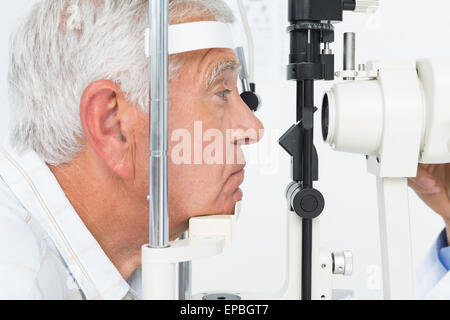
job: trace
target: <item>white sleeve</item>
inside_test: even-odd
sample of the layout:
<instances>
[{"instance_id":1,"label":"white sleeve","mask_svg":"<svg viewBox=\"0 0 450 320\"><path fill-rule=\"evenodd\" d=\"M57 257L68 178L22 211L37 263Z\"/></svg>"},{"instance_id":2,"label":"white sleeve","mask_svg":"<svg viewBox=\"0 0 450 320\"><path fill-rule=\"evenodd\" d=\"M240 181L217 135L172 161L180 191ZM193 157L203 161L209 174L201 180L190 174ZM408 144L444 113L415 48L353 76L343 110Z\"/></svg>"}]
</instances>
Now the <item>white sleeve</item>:
<instances>
[{"instance_id":1,"label":"white sleeve","mask_svg":"<svg viewBox=\"0 0 450 320\"><path fill-rule=\"evenodd\" d=\"M444 267L439 259L438 244L437 240L416 272L415 287L415 295L417 299L425 299L448 300L450 299L450 274L445 267Z\"/></svg>"}]
</instances>

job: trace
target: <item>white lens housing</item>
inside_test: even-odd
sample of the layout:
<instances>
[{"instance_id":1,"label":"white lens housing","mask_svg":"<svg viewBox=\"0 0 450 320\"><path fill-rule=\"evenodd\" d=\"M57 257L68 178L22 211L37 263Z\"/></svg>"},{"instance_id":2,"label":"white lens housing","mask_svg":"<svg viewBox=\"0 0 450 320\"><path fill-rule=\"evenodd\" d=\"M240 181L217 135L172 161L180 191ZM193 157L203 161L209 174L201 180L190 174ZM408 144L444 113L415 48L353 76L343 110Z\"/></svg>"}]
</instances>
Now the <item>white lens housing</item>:
<instances>
[{"instance_id":1,"label":"white lens housing","mask_svg":"<svg viewBox=\"0 0 450 320\"><path fill-rule=\"evenodd\" d=\"M416 176L417 162L426 163L450 163L450 81L447 77L450 73L450 59L428 59L419 61L393 61L368 63L368 69L379 71L377 79L350 81L337 84L324 96L322 116L323 137L335 150L369 155L369 171L380 176L401 177Z\"/></svg>"},{"instance_id":2,"label":"white lens housing","mask_svg":"<svg viewBox=\"0 0 450 320\"><path fill-rule=\"evenodd\" d=\"M328 134L324 137L326 142L330 144L336 150L369 155L376 155L380 147L383 130L383 98L380 86L378 85L377 81L357 81L344 83L337 85L331 90L327 92L324 99L323 108L328 108L329 120Z\"/></svg>"},{"instance_id":3,"label":"white lens housing","mask_svg":"<svg viewBox=\"0 0 450 320\"><path fill-rule=\"evenodd\" d=\"M450 58L442 58L429 60L431 59L420 60L417 65L417 71L423 87L426 109L424 116L424 124L425 128L421 148L421 155L420 162L429 164L446 163L450 163L450 82L449 78L450 72Z\"/></svg>"}]
</instances>

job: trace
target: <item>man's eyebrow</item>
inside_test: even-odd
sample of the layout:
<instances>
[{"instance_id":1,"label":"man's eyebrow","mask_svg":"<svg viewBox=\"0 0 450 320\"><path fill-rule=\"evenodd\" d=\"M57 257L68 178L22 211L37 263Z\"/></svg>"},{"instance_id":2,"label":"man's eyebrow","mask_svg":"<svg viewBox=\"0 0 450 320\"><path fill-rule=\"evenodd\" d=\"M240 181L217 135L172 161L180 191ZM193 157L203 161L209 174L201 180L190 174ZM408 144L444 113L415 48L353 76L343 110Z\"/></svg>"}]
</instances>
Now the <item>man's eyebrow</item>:
<instances>
[{"instance_id":1,"label":"man's eyebrow","mask_svg":"<svg viewBox=\"0 0 450 320\"><path fill-rule=\"evenodd\" d=\"M237 71L239 71L241 67L240 63L235 60L222 60L214 66L214 67L207 77L206 86L206 90L208 90L212 84L216 81L218 77L228 70Z\"/></svg>"}]
</instances>

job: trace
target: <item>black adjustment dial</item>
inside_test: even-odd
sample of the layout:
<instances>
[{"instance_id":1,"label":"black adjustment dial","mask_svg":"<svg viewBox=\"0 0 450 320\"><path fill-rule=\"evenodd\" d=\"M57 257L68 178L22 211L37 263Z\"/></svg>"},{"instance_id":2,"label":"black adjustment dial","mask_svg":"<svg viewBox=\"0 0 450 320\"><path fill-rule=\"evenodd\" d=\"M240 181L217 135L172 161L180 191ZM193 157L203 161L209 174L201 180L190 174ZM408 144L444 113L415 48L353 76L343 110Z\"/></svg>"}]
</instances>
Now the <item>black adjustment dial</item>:
<instances>
[{"instance_id":1,"label":"black adjustment dial","mask_svg":"<svg viewBox=\"0 0 450 320\"><path fill-rule=\"evenodd\" d=\"M324 209L325 201L323 196L318 190L314 189L307 189L299 188L291 195L291 205L294 210L301 218L308 219L314 219L320 216Z\"/></svg>"}]
</instances>

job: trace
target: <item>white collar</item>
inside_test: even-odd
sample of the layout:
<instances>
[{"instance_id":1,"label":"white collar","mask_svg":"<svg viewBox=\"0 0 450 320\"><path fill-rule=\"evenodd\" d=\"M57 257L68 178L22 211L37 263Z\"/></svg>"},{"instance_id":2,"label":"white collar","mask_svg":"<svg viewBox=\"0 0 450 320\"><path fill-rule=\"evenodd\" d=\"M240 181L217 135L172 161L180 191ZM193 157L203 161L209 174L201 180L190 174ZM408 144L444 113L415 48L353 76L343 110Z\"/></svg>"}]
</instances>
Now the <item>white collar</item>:
<instances>
[{"instance_id":1,"label":"white collar","mask_svg":"<svg viewBox=\"0 0 450 320\"><path fill-rule=\"evenodd\" d=\"M89 231L73 208L53 174L43 160L33 150L18 154L7 141L0 150L0 174L26 210L31 214L32 218L46 231L64 260L88 300L104 299L109 300L120 300L129 292L130 287L106 255L94 237Z\"/></svg>"}]
</instances>

